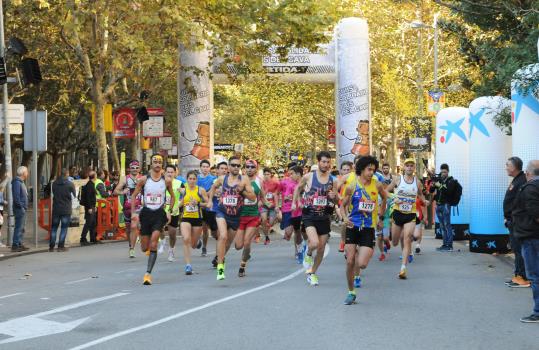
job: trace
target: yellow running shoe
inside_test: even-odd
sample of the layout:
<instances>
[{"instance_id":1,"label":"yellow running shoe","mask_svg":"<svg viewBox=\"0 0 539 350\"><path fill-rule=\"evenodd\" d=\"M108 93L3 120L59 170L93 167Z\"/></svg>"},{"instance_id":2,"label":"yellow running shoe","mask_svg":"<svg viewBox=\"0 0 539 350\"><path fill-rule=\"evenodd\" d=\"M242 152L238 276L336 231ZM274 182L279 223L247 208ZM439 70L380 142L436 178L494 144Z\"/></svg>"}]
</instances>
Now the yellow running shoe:
<instances>
[{"instance_id":1,"label":"yellow running shoe","mask_svg":"<svg viewBox=\"0 0 539 350\"><path fill-rule=\"evenodd\" d=\"M152 281L151 274L147 273L145 273L143 281L143 285L152 285Z\"/></svg>"},{"instance_id":2,"label":"yellow running shoe","mask_svg":"<svg viewBox=\"0 0 539 350\"><path fill-rule=\"evenodd\" d=\"M405 268L401 269L399 275L398 274L399 279L407 279L407 270L408 269Z\"/></svg>"}]
</instances>

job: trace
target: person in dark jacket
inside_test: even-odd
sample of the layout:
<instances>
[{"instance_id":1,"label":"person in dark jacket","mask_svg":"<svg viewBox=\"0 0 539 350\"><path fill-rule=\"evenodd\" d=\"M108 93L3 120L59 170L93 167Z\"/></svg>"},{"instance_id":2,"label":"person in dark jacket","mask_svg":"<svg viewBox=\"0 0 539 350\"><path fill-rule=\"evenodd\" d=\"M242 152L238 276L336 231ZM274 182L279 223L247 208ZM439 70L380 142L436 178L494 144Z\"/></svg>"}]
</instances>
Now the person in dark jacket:
<instances>
[{"instance_id":1,"label":"person in dark jacket","mask_svg":"<svg viewBox=\"0 0 539 350\"><path fill-rule=\"evenodd\" d=\"M61 224L60 236L58 242L58 252L62 252L66 250L65 243L67 232L71 220L72 206L72 199L76 197L75 185L68 179L69 175L68 169L62 169L62 175L55 180L52 185L53 204L52 215L52 226L49 244L49 252L53 252L56 244L56 235L59 225Z\"/></svg>"},{"instance_id":2,"label":"person in dark jacket","mask_svg":"<svg viewBox=\"0 0 539 350\"><path fill-rule=\"evenodd\" d=\"M515 239L513 232L512 213L517 193L522 185L523 185L527 182L525 173L522 171L523 167L523 163L521 159L517 157L510 157L506 163L506 169L508 176L513 177L513 179L508 188L504 197L503 206L505 225L508 229L511 248L515 255L514 270L514 276L510 281L505 283L510 287L515 288L530 287L530 282L527 280L526 273L519 240Z\"/></svg>"},{"instance_id":3,"label":"person in dark jacket","mask_svg":"<svg viewBox=\"0 0 539 350\"><path fill-rule=\"evenodd\" d=\"M539 160L533 160L528 163L526 173L527 183L522 186L517 194L512 213L513 230L515 238L519 240L521 245L521 251L528 277L531 283L534 305L533 313L529 316L521 318L520 321L526 323L539 323Z\"/></svg>"},{"instance_id":4,"label":"person in dark jacket","mask_svg":"<svg viewBox=\"0 0 539 350\"><path fill-rule=\"evenodd\" d=\"M81 189L81 199L80 203L84 206L85 210L85 223L81 233L80 244L83 245L93 244L97 243L96 234L96 219L97 215L96 210L96 186L95 188L96 175L95 171L91 170L88 174L89 178L88 182ZM90 243L88 242L87 237L88 232L90 235Z\"/></svg>"},{"instance_id":5,"label":"person in dark jacket","mask_svg":"<svg viewBox=\"0 0 539 350\"><path fill-rule=\"evenodd\" d=\"M28 169L24 166L20 166L17 170L17 176L12 181L13 208L15 217L15 224L11 252L19 252L30 249L23 245L23 240L25 229L26 213L28 206L28 193L24 182L27 178L28 174Z\"/></svg>"},{"instance_id":6,"label":"person in dark jacket","mask_svg":"<svg viewBox=\"0 0 539 350\"><path fill-rule=\"evenodd\" d=\"M438 251L453 251L453 241L454 233L451 224L451 208L450 199L453 198L455 190L455 182L453 177L449 176L449 167L446 163L440 165L440 176L430 189L430 193L434 193L434 198L436 202L436 215L437 215L441 233L443 238L443 245L435 249Z\"/></svg>"}]
</instances>

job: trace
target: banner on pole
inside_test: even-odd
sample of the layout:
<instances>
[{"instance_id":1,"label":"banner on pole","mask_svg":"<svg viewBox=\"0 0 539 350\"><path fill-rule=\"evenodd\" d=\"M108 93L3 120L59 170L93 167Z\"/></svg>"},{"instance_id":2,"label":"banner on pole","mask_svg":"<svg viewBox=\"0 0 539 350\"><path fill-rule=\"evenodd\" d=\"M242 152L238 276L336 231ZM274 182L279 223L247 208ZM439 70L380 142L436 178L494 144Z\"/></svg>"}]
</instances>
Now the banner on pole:
<instances>
[{"instance_id":1,"label":"banner on pole","mask_svg":"<svg viewBox=\"0 0 539 350\"><path fill-rule=\"evenodd\" d=\"M135 125L136 111L131 108L122 108L114 111L114 138L135 138L136 133L135 129Z\"/></svg>"},{"instance_id":2,"label":"banner on pole","mask_svg":"<svg viewBox=\"0 0 539 350\"><path fill-rule=\"evenodd\" d=\"M429 91L426 93L427 101L427 112L428 116L435 117L440 110L444 108L445 108L446 102L445 94L441 91Z\"/></svg>"},{"instance_id":3,"label":"banner on pole","mask_svg":"<svg viewBox=\"0 0 539 350\"><path fill-rule=\"evenodd\" d=\"M105 104L103 108L104 116L104 126L105 132L113 132L112 108L112 104ZM95 111L95 105L92 105L91 114L92 112L92 131L96 132Z\"/></svg>"}]
</instances>

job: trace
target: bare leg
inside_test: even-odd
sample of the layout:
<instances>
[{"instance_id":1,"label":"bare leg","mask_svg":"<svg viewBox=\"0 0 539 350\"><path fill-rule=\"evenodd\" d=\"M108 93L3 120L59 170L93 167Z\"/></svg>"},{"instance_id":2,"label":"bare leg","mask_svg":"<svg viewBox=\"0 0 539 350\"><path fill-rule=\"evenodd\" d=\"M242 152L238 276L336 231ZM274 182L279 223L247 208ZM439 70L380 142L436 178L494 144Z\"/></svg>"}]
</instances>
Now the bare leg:
<instances>
[{"instance_id":1,"label":"bare leg","mask_svg":"<svg viewBox=\"0 0 539 350\"><path fill-rule=\"evenodd\" d=\"M346 244L345 246L346 262L346 273L347 283L349 291L353 291L354 289L354 275L355 275L354 271L356 263L355 264L356 256L356 245L354 244Z\"/></svg>"},{"instance_id":2,"label":"bare leg","mask_svg":"<svg viewBox=\"0 0 539 350\"><path fill-rule=\"evenodd\" d=\"M325 247L329 236L328 234L324 234L326 235L319 236L319 242L317 250L317 254L314 260L313 268L312 269L312 273L316 273L317 270L321 263L323 259Z\"/></svg>"},{"instance_id":3,"label":"bare leg","mask_svg":"<svg viewBox=\"0 0 539 350\"><path fill-rule=\"evenodd\" d=\"M191 264L191 240L192 242L191 232L192 228L190 223L188 222L181 222L180 227L183 240L183 246L184 258L185 264Z\"/></svg>"}]
</instances>

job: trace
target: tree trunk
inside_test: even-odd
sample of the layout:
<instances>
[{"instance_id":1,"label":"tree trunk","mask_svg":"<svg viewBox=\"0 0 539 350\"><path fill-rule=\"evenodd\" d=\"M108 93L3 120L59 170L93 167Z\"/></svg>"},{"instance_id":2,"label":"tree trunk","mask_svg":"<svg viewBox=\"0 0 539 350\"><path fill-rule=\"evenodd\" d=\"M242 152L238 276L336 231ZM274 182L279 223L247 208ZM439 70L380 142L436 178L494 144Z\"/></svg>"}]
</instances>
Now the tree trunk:
<instances>
[{"instance_id":1,"label":"tree trunk","mask_svg":"<svg viewBox=\"0 0 539 350\"><path fill-rule=\"evenodd\" d=\"M106 102L101 91L102 87L101 82L95 81L94 84L94 90L96 93L94 97L95 110L96 122L95 120L96 130L96 138L99 168L106 170L109 168L108 163L108 159L106 133L104 127L104 107Z\"/></svg>"},{"instance_id":2,"label":"tree trunk","mask_svg":"<svg viewBox=\"0 0 539 350\"><path fill-rule=\"evenodd\" d=\"M117 144L116 139L112 133L109 133L111 149L111 153L113 162L113 169L117 171L120 171L120 162L118 153L117 148Z\"/></svg>"}]
</instances>

